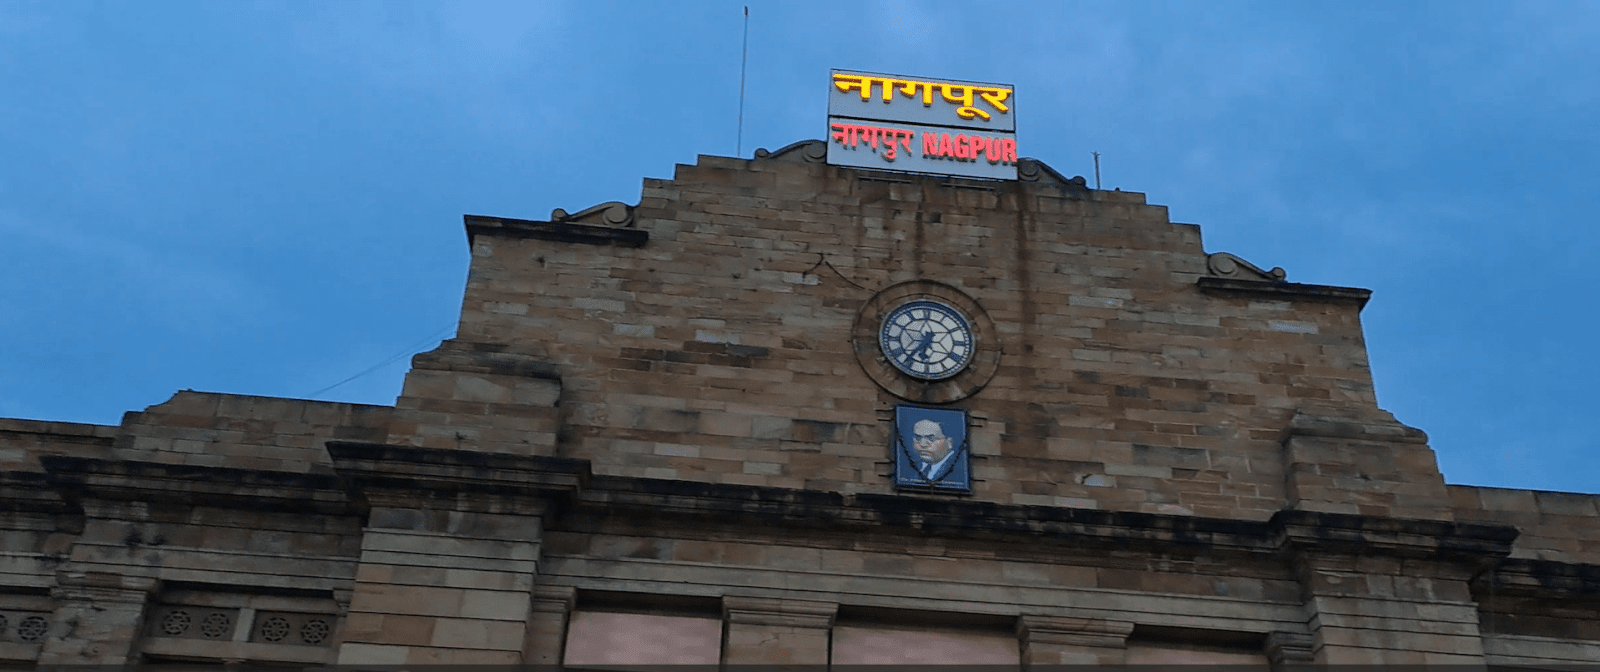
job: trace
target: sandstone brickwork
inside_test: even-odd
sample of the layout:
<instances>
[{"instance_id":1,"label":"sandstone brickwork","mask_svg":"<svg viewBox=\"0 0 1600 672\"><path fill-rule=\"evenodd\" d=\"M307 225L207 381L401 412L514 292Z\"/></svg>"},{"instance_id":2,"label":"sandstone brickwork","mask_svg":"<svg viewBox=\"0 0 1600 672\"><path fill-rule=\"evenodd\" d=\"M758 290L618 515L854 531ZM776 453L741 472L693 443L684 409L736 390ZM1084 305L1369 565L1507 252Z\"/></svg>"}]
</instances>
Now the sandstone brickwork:
<instances>
[{"instance_id":1,"label":"sandstone brickwork","mask_svg":"<svg viewBox=\"0 0 1600 672\"><path fill-rule=\"evenodd\" d=\"M746 160L705 156L667 180L646 180L638 205L612 203L538 220L467 216L471 269L457 336L418 356L393 407L184 391L111 427L0 419L0 661L53 664L201 661L304 665L561 664L588 624L631 623L637 641L578 647L597 664L651 663L649 651L677 660L803 665L859 660L1054 665L1214 661L1278 666L1385 663L1543 665L1600 660L1600 496L1446 485L1425 435L1377 407L1359 319L1367 290L1303 284L1202 245L1198 226L1176 223L1139 193L1095 190L1028 159L1013 183L915 176L824 166L810 143ZM930 296L970 314L977 335L972 365L946 380L919 381L889 367L873 339L889 305ZM896 405L959 409L969 414L970 493L895 488L892 440Z\"/></svg>"}]
</instances>

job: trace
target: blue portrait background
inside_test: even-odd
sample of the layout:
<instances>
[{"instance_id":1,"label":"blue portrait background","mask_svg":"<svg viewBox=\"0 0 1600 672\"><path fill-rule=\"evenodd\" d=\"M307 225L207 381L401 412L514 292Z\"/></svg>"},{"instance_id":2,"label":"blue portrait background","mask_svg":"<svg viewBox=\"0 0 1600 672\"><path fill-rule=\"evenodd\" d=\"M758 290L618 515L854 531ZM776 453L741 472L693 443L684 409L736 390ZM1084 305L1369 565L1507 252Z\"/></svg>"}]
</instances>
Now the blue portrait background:
<instances>
[{"instance_id":1,"label":"blue portrait background","mask_svg":"<svg viewBox=\"0 0 1600 672\"><path fill-rule=\"evenodd\" d=\"M897 406L895 410L895 429L893 450L895 455L895 480L896 486L961 491L970 491L970 470L968 444L968 419L966 410L937 409L903 406ZM950 442L950 458L935 464L925 462L916 449L917 427L921 422L924 429L931 429L927 422L936 424L939 430Z\"/></svg>"}]
</instances>

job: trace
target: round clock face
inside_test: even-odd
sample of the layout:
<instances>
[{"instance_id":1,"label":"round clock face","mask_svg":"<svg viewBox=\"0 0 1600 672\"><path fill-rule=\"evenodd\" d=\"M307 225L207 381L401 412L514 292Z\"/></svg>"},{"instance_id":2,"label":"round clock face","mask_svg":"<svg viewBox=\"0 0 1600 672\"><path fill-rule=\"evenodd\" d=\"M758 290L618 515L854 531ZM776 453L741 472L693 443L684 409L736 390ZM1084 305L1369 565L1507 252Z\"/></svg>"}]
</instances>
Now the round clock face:
<instances>
[{"instance_id":1,"label":"round clock face","mask_svg":"<svg viewBox=\"0 0 1600 672\"><path fill-rule=\"evenodd\" d=\"M956 375L972 360L974 349L972 329L963 316L953 308L933 301L919 300L901 305L890 312L884 320L879 336L880 346L888 361L899 370L913 377L926 380L939 380Z\"/></svg>"}]
</instances>

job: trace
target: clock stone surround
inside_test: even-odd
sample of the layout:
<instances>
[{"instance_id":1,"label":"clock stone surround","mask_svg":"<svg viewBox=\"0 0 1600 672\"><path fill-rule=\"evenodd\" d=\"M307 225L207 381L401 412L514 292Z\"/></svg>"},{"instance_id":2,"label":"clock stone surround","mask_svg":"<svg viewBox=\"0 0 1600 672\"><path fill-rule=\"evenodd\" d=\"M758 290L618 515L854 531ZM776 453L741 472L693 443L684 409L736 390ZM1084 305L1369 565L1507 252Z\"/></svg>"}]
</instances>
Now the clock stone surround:
<instances>
[{"instance_id":1,"label":"clock stone surround","mask_svg":"<svg viewBox=\"0 0 1600 672\"><path fill-rule=\"evenodd\" d=\"M859 364L868 377L884 390L902 399L923 404L946 404L969 398L984 388L997 372L1003 350L993 321L975 299L952 286L928 280L916 280L897 284L881 291L866 302L857 314L852 330L852 346ZM884 318L896 308L917 300L929 300L951 307L964 316L972 333L974 351L967 365L954 376L937 380L922 380L906 374L889 362L879 344L879 334Z\"/></svg>"}]
</instances>

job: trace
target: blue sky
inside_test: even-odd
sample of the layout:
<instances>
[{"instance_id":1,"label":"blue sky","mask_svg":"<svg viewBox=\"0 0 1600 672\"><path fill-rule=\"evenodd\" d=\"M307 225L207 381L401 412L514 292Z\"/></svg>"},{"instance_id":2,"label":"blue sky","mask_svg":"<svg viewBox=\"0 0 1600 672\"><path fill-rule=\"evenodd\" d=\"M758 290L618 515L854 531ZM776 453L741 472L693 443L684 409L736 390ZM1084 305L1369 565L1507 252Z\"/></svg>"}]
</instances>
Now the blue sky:
<instances>
[{"instance_id":1,"label":"blue sky","mask_svg":"<svg viewBox=\"0 0 1600 672\"><path fill-rule=\"evenodd\" d=\"M452 334L468 262L462 213L537 219L610 200L638 202L642 177L665 177L700 154L736 153L742 2L660 3L398 2L5 2L0 7L0 302L0 416L111 424L184 388L302 398L389 359L394 361L316 398L392 405L412 354ZM1373 288L1363 317L1381 406L1428 433L1450 483L1600 492L1600 434L1593 429L1598 378L1594 219L1600 210L1600 2L1241 3L1212 1L1161 3L751 3L749 64L742 155L822 135L829 67L1015 84L1021 150L1068 174L1092 175L1091 151L1101 152L1104 186L1145 193L1178 221L1202 225L1207 248L1288 270L1290 281Z\"/></svg>"}]
</instances>

